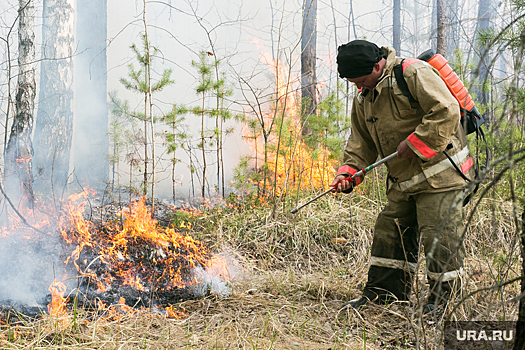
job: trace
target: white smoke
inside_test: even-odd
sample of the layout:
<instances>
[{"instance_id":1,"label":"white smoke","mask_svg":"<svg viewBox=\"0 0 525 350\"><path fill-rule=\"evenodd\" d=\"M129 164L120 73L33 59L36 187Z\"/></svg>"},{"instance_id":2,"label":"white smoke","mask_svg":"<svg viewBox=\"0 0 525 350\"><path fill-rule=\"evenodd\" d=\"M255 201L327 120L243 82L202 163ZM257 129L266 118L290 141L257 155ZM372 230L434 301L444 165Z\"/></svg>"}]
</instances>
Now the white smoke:
<instances>
[{"instance_id":1,"label":"white smoke","mask_svg":"<svg viewBox=\"0 0 525 350\"><path fill-rule=\"evenodd\" d=\"M198 296L215 295L221 297L227 297L231 295L232 289L232 283L237 280L242 276L242 268L239 262L233 258L231 251L224 250L221 252L212 256L210 265L204 269L200 267L194 270L193 274L198 283L198 284L192 287L192 292Z\"/></svg>"}]
</instances>

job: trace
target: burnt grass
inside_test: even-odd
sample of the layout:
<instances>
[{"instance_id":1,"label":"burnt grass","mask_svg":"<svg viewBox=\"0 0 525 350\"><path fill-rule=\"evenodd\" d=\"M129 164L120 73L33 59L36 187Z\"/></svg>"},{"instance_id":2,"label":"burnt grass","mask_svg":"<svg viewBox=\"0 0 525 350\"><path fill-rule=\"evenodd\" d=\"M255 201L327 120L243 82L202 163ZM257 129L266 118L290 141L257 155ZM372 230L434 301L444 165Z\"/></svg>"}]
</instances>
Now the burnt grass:
<instances>
[{"instance_id":1,"label":"burnt grass","mask_svg":"<svg viewBox=\"0 0 525 350\"><path fill-rule=\"evenodd\" d=\"M80 292L78 299L79 305L90 307L100 299L108 305L118 304L121 298L125 298L125 304L132 307L165 307L179 302L204 297L193 290L195 268L204 268L203 264L210 259L211 255L204 245L199 242L189 245L180 244L176 246L173 242L159 242L147 238L130 235L124 237L127 242L124 246L117 246L114 238L118 230L122 229L122 217L115 214L127 204L113 204L97 207L98 215L84 213L85 217L94 219L91 231L91 245L84 246L77 260L68 262L69 271L74 271L74 261L82 272L76 289ZM160 231L173 226L170 214L174 208L158 203L154 218L159 222L157 227ZM71 255L76 245L69 244L62 239L63 255L65 261ZM180 274L180 284L188 287L174 285L168 268ZM141 284L141 289L129 284L126 279L130 275L136 276ZM96 281L109 281L102 283L106 286L103 291L96 286ZM111 256L106 253L112 249L119 250ZM176 231L184 236L189 233Z\"/></svg>"},{"instance_id":2,"label":"burnt grass","mask_svg":"<svg viewBox=\"0 0 525 350\"><path fill-rule=\"evenodd\" d=\"M185 301L206 297L200 288L198 293L193 286L195 267L203 267L197 259L189 260L189 256L196 253L191 247L181 246L175 247L171 241L160 245L151 240L138 237L127 237L127 244L117 260L108 261L99 256L114 246L112 238L115 234L114 228L121 228L121 217L115 215L124 208L128 207L128 203L112 203L92 208L83 214L85 220L90 220L93 224L90 229L91 241L98 244L84 246L77 259L70 259L63 269L57 269L62 275L75 276L66 282L68 293L66 305L68 309L79 308L91 312L91 317L103 315L107 311L99 309L98 304L101 300L106 307L121 304L123 299L125 305L134 308L161 309ZM25 276L24 284L28 284L31 290L46 296L39 300L27 303L0 298L0 321L14 324L38 319L48 313L47 306L53 298L48 291L49 286L48 279L37 278L38 275L49 275L50 265L45 263L46 259L53 257L57 266L71 256L77 245L68 243L57 229L55 234L41 235L31 234L31 239L24 239L30 232L22 232L11 236L7 243L0 246L0 254L8 257L7 263L2 266L4 277L8 273L14 276L24 275L23 267L29 263L32 267L31 275ZM160 230L174 225L173 207L158 203L154 218L158 221ZM169 266L180 273L181 278L180 282L188 287L174 286L165 269ZM125 277L130 274L137 276L144 285L140 289L126 284ZM203 251L201 262L207 261L211 255L201 242L196 242L196 249ZM75 231L70 230L65 233L71 238L79 240L78 235ZM97 281L109 281L103 290L97 287ZM6 295L0 286L0 295ZM76 263L82 273L77 272Z\"/></svg>"}]
</instances>

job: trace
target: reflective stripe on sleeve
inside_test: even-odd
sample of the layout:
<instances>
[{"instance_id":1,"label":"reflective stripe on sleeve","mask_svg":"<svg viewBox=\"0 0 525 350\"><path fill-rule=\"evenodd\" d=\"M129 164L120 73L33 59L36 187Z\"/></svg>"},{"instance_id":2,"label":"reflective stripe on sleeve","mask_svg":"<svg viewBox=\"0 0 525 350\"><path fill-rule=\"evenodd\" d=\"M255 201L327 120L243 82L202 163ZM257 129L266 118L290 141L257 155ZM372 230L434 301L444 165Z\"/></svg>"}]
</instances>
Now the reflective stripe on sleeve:
<instances>
[{"instance_id":1,"label":"reflective stripe on sleeve","mask_svg":"<svg viewBox=\"0 0 525 350\"><path fill-rule=\"evenodd\" d=\"M405 191L418 184L423 182L428 178L438 174L454 166L452 164L449 159L444 159L438 163L424 170L411 178L411 179L398 183L398 186L401 191ZM453 161L457 164L461 164L461 170L465 173L473 164L468 165L468 163L472 163L472 159L469 155L469 150L467 146L459 152L451 157Z\"/></svg>"},{"instance_id":2,"label":"reflective stripe on sleeve","mask_svg":"<svg viewBox=\"0 0 525 350\"><path fill-rule=\"evenodd\" d=\"M371 265L396 269L400 269L411 272L415 272L417 267L417 263L411 263L404 260L399 260L387 258L371 256Z\"/></svg>"},{"instance_id":3,"label":"reflective stripe on sleeve","mask_svg":"<svg viewBox=\"0 0 525 350\"><path fill-rule=\"evenodd\" d=\"M419 151L424 157L428 160L437 155L438 154L417 137L413 132L412 134L411 134L407 137L407 141Z\"/></svg>"},{"instance_id":4,"label":"reflective stripe on sleeve","mask_svg":"<svg viewBox=\"0 0 525 350\"><path fill-rule=\"evenodd\" d=\"M438 281L445 282L453 280L457 278L461 275L463 274L463 267L458 270L449 271L444 273L438 273L426 271L429 278L430 279L434 281Z\"/></svg>"},{"instance_id":5,"label":"reflective stripe on sleeve","mask_svg":"<svg viewBox=\"0 0 525 350\"><path fill-rule=\"evenodd\" d=\"M461 170L465 175L469 169L473 166L473 161L471 157L469 157L469 159L461 165Z\"/></svg>"}]
</instances>

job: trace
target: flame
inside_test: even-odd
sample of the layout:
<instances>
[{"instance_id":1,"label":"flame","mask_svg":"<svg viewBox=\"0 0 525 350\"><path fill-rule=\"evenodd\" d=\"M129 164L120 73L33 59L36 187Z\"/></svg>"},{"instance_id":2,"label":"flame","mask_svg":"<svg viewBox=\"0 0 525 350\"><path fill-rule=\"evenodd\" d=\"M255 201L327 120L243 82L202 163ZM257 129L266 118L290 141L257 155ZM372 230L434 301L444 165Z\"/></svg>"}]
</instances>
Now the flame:
<instances>
[{"instance_id":1,"label":"flame","mask_svg":"<svg viewBox=\"0 0 525 350\"><path fill-rule=\"evenodd\" d=\"M18 158L14 160L18 163L27 163L33 159L30 157L28 158Z\"/></svg>"},{"instance_id":2,"label":"flame","mask_svg":"<svg viewBox=\"0 0 525 350\"><path fill-rule=\"evenodd\" d=\"M51 293L52 300L48 305L48 311L49 315L54 316L63 316L67 313L66 304L68 300L67 298L63 298L66 292L66 286L61 282L56 281L56 278L48 289Z\"/></svg>"},{"instance_id":3,"label":"flame","mask_svg":"<svg viewBox=\"0 0 525 350\"><path fill-rule=\"evenodd\" d=\"M108 290L115 281L122 285L130 286L139 291L147 291L154 285L157 290L170 290L176 288L184 288L193 282L183 275L198 266L207 266L210 255L209 251L199 242L187 235L183 235L172 228L161 228L145 204L145 197L117 215L123 218L123 224L117 221L108 224L101 230L95 230L92 224L84 220L81 214L71 210L71 222L62 232L65 242L77 245L68 258L65 263L73 261L78 272L82 275L92 277L100 290ZM80 258L85 248L97 255L98 263L103 264L107 273L102 275L96 273L84 261L80 262ZM140 250L145 246L150 247L149 256L144 256L145 252Z\"/></svg>"},{"instance_id":4,"label":"flame","mask_svg":"<svg viewBox=\"0 0 525 350\"><path fill-rule=\"evenodd\" d=\"M89 284L96 286L96 293L111 292L124 293L128 295L165 293L176 289L183 290L195 286L192 291L196 293L202 288L224 295L225 290L230 291L226 284L230 277L226 259L214 255L200 242L178 231L191 229L191 224L185 221L177 221L174 227L162 228L153 217L143 198L135 202L117 214L119 219L97 226L83 218L82 214L87 200L88 192L83 193L70 197L66 205L67 219L61 221L60 232L68 250L65 261L66 265L74 268L79 275L89 279ZM103 300L99 300L97 307L111 319L148 312L147 308L139 309L126 305L125 297L120 297L118 304L107 306ZM184 313L173 306L168 306L158 310L158 306L153 306L159 312L170 318L186 317ZM188 217L205 214L185 208L182 217ZM158 301L151 301L156 305Z\"/></svg>"},{"instance_id":5,"label":"flame","mask_svg":"<svg viewBox=\"0 0 525 350\"><path fill-rule=\"evenodd\" d=\"M220 278L224 281L230 281L231 279L230 273L227 260L223 256L214 255L210 260L207 265L206 270L210 275L216 276Z\"/></svg>"},{"instance_id":6,"label":"flame","mask_svg":"<svg viewBox=\"0 0 525 350\"><path fill-rule=\"evenodd\" d=\"M19 157L15 159L16 162L20 164L21 163L29 163L32 159L32 157L30 153L25 153L25 152L21 154L20 155Z\"/></svg>"},{"instance_id":7,"label":"flame","mask_svg":"<svg viewBox=\"0 0 525 350\"><path fill-rule=\"evenodd\" d=\"M119 307L121 312L129 314L129 313L133 313L133 311L134 311L132 307L126 305L126 299L122 297L120 297L119 300Z\"/></svg>"},{"instance_id":8,"label":"flame","mask_svg":"<svg viewBox=\"0 0 525 350\"><path fill-rule=\"evenodd\" d=\"M228 279L229 275L226 263L217 258L200 242L183 233L191 229L191 218L204 213L187 208L181 210L184 214L174 227L163 228L152 216L151 210L146 207L144 198L133 203L119 213L117 219L105 223L97 224L85 219L83 215L89 197L95 195L95 191L85 190L80 193L72 195L64 201L58 216L53 210L35 206L36 209L19 209L25 221L13 213L0 229L0 237L8 237L13 242L27 243L41 235L55 235L58 228L62 244L64 265L67 271L72 272L83 281L89 281L83 287L79 284L78 293L91 293L83 298L95 297L97 301L98 310L113 319L127 315L152 312L152 309L134 307L127 304L124 296L130 296L134 298L141 293L149 297L164 293L186 291L190 293L189 288L202 282L199 270L213 271L221 280ZM48 289L51 295L51 300L47 306L49 315L60 317L64 327L70 326L66 318L61 317L68 315L67 305L69 300L66 296L67 289L64 283L54 279ZM173 299L151 300L147 301L156 312L171 318L184 318L184 312L169 304ZM120 298L118 304L110 305L113 301L106 301L100 293L109 292L113 295L119 295L122 290L124 294ZM63 281L74 276L63 276Z\"/></svg>"},{"instance_id":9,"label":"flame","mask_svg":"<svg viewBox=\"0 0 525 350\"><path fill-rule=\"evenodd\" d=\"M301 138L301 125L296 119L292 119L291 124L290 131L287 137L289 142L283 142L279 154L272 152L269 157L269 161L268 166L271 172L276 174L277 188L279 193L289 190L307 190L324 189L334 177L335 171L336 161L330 159L331 153L325 146L319 146L315 153ZM313 157L314 152L317 156Z\"/></svg>"},{"instance_id":10,"label":"flame","mask_svg":"<svg viewBox=\"0 0 525 350\"><path fill-rule=\"evenodd\" d=\"M186 317L186 313L185 315L184 311L178 310L173 306L172 305L165 308L165 313L166 317L171 318L180 319Z\"/></svg>"},{"instance_id":11,"label":"flame","mask_svg":"<svg viewBox=\"0 0 525 350\"><path fill-rule=\"evenodd\" d=\"M273 182L275 174L277 194L289 191L302 190L312 190L325 189L334 177L337 163L326 146L318 145L313 149L305 143L302 134L303 127L300 115L300 97L296 92L301 90L299 82L282 61L271 58L268 53L261 54L261 60L267 64L274 76L275 92L273 109L265 112L263 118L265 125L271 125L275 118L279 121L275 126L266 146L268 151L267 166L272 175L266 179ZM265 147L261 130L252 129L247 125L254 125L248 122L243 128L242 133L246 141L255 154L257 171L262 173ZM279 141L279 132L282 136ZM256 39L253 43L259 43ZM280 133L279 127L283 127Z\"/></svg>"}]
</instances>

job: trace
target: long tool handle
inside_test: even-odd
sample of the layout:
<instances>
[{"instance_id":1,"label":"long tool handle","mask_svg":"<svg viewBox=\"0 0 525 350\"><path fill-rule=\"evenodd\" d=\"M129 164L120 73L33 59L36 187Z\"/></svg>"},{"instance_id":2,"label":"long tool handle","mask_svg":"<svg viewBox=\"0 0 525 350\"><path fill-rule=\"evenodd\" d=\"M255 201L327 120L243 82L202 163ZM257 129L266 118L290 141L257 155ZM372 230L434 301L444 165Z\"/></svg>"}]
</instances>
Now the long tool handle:
<instances>
[{"instance_id":1,"label":"long tool handle","mask_svg":"<svg viewBox=\"0 0 525 350\"><path fill-rule=\"evenodd\" d=\"M314 201L333 191L334 188L330 188L307 202L291 210L290 213L294 214L298 212L299 210L308 205Z\"/></svg>"},{"instance_id":2,"label":"long tool handle","mask_svg":"<svg viewBox=\"0 0 525 350\"><path fill-rule=\"evenodd\" d=\"M360 176L364 175L371 170L384 163L396 157L397 157L398 152L397 151L392 154L386 157L381 159L377 162L372 164L365 168L357 172L353 175L350 177L353 179ZM290 213L294 214L298 212L299 210L313 202L318 199L333 191L334 187L329 189L328 189L323 192L317 196L305 203L291 210Z\"/></svg>"}]
</instances>

